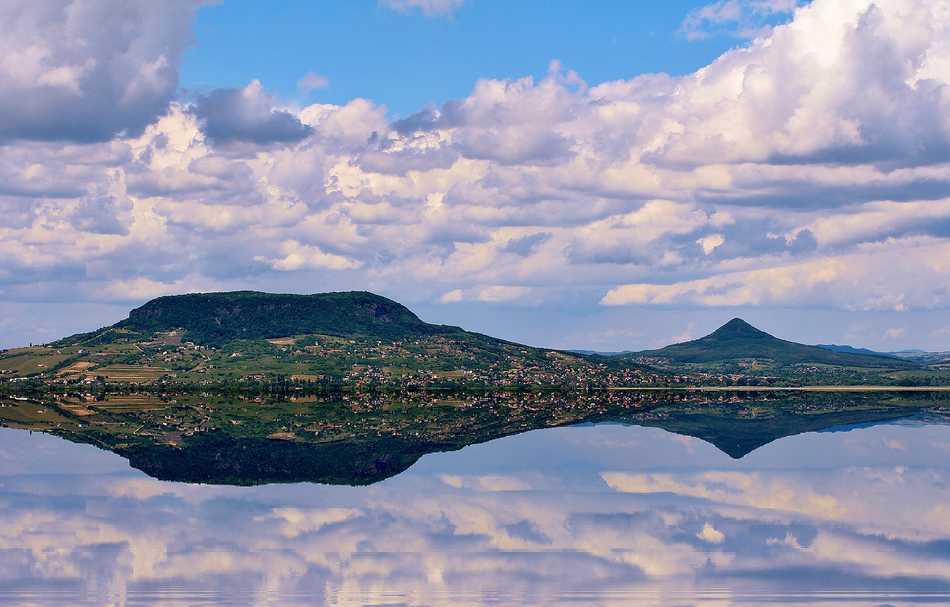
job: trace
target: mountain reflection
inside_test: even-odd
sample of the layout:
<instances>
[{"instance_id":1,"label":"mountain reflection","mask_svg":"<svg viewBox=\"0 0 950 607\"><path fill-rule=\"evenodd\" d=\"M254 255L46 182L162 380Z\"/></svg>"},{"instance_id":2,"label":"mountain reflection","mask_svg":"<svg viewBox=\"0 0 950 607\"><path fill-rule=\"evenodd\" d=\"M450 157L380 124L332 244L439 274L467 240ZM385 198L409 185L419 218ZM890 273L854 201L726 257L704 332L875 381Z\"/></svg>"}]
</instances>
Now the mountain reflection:
<instances>
[{"instance_id":1,"label":"mountain reflection","mask_svg":"<svg viewBox=\"0 0 950 607\"><path fill-rule=\"evenodd\" d=\"M165 483L130 470L115 455L45 435L0 430L0 600L26 604L86 603L90 604L471 605L632 604L751 604L792 602L876 605L950 601L950 483L946 463L950 450L950 428L923 420L833 432L809 433L782 439L737 461L701 441L652 428L600 425L532 431L452 453L428 455L409 472L371 487L336 487L305 484L235 487Z\"/></svg>"},{"instance_id":2,"label":"mountain reflection","mask_svg":"<svg viewBox=\"0 0 950 607\"><path fill-rule=\"evenodd\" d=\"M232 485L303 482L350 485L369 485L406 471L425 454L450 451L532 430L594 422L658 427L684 436L699 437L735 459L779 439L799 433L929 416L933 423L949 418L950 404L947 393L818 393L637 391L629 392L558 393L444 394L249 395L226 393L61 395L0 400L0 422L14 427L47 432L114 451L154 478L174 481Z\"/></svg>"}]
</instances>

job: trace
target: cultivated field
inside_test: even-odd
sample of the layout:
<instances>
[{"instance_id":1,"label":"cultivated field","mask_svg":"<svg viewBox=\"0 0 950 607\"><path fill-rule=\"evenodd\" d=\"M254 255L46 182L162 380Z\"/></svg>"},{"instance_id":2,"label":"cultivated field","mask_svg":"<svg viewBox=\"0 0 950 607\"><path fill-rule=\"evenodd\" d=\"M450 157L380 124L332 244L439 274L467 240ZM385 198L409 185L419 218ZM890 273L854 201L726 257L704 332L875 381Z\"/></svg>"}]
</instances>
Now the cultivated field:
<instances>
[{"instance_id":1,"label":"cultivated field","mask_svg":"<svg viewBox=\"0 0 950 607\"><path fill-rule=\"evenodd\" d=\"M114 364L99 368L95 370L95 375L104 377L107 381L138 383L146 383L154 381L171 372L167 369L159 367Z\"/></svg>"},{"instance_id":2,"label":"cultivated field","mask_svg":"<svg viewBox=\"0 0 950 607\"><path fill-rule=\"evenodd\" d=\"M149 395L110 395L105 400L88 403L87 406L98 410L106 411L112 413L125 413L141 411L150 411L167 408L170 404L157 397Z\"/></svg>"},{"instance_id":3,"label":"cultivated field","mask_svg":"<svg viewBox=\"0 0 950 607\"><path fill-rule=\"evenodd\" d=\"M33 402L10 400L2 400L0 404L0 413L5 422L15 424L24 424L43 427L48 426L68 425L73 423L54 410Z\"/></svg>"},{"instance_id":4,"label":"cultivated field","mask_svg":"<svg viewBox=\"0 0 950 607\"><path fill-rule=\"evenodd\" d=\"M59 370L56 374L57 376L80 375L84 375L91 367L95 366L95 363L88 361L77 361Z\"/></svg>"},{"instance_id":5,"label":"cultivated field","mask_svg":"<svg viewBox=\"0 0 950 607\"><path fill-rule=\"evenodd\" d=\"M27 375L43 373L47 372L75 355L67 351L58 351L43 347L35 347L33 348L21 348L5 352L0 358L0 372L6 372L15 375Z\"/></svg>"}]
</instances>

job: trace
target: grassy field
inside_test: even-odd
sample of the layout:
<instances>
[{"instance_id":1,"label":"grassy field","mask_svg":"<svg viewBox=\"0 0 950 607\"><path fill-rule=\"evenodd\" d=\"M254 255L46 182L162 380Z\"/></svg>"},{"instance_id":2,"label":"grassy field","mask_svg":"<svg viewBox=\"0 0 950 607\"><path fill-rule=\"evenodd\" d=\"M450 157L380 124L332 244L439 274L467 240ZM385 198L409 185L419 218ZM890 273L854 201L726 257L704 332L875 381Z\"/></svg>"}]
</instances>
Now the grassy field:
<instances>
[{"instance_id":1,"label":"grassy field","mask_svg":"<svg viewBox=\"0 0 950 607\"><path fill-rule=\"evenodd\" d=\"M82 400L68 399L63 399L57 403L60 408L69 414L79 417L87 417L96 415L96 412L88 407L88 403Z\"/></svg>"},{"instance_id":2,"label":"grassy field","mask_svg":"<svg viewBox=\"0 0 950 607\"><path fill-rule=\"evenodd\" d=\"M95 370L95 374L101 376L110 381L122 382L145 383L154 381L171 372L167 369L159 367L153 367L130 365L113 364Z\"/></svg>"},{"instance_id":3,"label":"grassy field","mask_svg":"<svg viewBox=\"0 0 950 607\"><path fill-rule=\"evenodd\" d=\"M67 349L58 350L42 347L34 347L32 348L21 348L7 351L0 360L0 371L12 372L13 375L24 376L49 372L75 355L75 351L71 351Z\"/></svg>"},{"instance_id":4,"label":"grassy field","mask_svg":"<svg viewBox=\"0 0 950 607\"><path fill-rule=\"evenodd\" d=\"M163 409L169 407L169 403L151 395L109 395L105 400L88 403L88 407L98 410L106 411L112 413L127 413L143 411L151 411Z\"/></svg>"},{"instance_id":5,"label":"grassy field","mask_svg":"<svg viewBox=\"0 0 950 607\"><path fill-rule=\"evenodd\" d=\"M90 361L77 361L70 364L56 372L56 375L61 377L68 376L84 376L88 370L95 366L95 363Z\"/></svg>"},{"instance_id":6,"label":"grassy field","mask_svg":"<svg viewBox=\"0 0 950 607\"><path fill-rule=\"evenodd\" d=\"M9 400L2 400L0 404L0 415L4 422L15 424L24 424L39 429L72 424L73 422L59 413L55 409L32 402Z\"/></svg>"}]
</instances>

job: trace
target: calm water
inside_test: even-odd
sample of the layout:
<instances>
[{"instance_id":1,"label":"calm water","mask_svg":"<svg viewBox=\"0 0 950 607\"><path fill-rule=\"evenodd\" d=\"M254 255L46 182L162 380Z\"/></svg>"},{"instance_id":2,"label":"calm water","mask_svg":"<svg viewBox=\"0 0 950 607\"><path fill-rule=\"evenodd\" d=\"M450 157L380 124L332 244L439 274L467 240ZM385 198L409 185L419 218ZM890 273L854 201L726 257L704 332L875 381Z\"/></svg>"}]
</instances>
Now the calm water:
<instances>
[{"instance_id":1,"label":"calm water","mask_svg":"<svg viewBox=\"0 0 950 607\"><path fill-rule=\"evenodd\" d=\"M702 441L650 428L598 425L536 431L449 453L427 455L406 473L367 488L305 484L243 488L158 482L132 469L118 456L44 435L13 430L0 430L0 603L16 605L630 605L853 605L950 604L950 426L899 423L786 437L736 461Z\"/></svg>"}]
</instances>

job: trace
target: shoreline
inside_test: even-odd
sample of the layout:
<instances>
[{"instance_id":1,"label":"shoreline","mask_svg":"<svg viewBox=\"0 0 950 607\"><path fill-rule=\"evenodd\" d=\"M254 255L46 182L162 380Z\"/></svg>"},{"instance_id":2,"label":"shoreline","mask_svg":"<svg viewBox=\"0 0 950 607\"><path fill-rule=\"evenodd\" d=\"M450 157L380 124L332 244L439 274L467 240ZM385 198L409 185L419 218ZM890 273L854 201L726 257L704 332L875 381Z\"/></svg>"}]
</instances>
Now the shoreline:
<instances>
[{"instance_id":1,"label":"shoreline","mask_svg":"<svg viewBox=\"0 0 950 607\"><path fill-rule=\"evenodd\" d=\"M950 386L897 386L875 385L818 385L816 386L696 386L674 387L607 387L606 391L671 391L694 392L950 392Z\"/></svg>"},{"instance_id":2,"label":"shoreline","mask_svg":"<svg viewBox=\"0 0 950 607\"><path fill-rule=\"evenodd\" d=\"M396 394L419 393L440 394L469 393L474 394L499 393L535 393L540 394L559 393L566 394L583 392L590 393L630 392L725 393L950 393L950 385L930 386L894 386L869 384L865 385L756 386L716 386L693 385L665 386L592 386L585 389L562 386L468 386L404 388L384 387L366 390L348 386L340 389L303 388L281 392L287 396L306 394ZM104 393L155 393L182 394L198 392L216 392L240 394L260 394L266 392L265 386L238 386L226 384L177 385L145 383L141 384L114 383L105 388ZM29 386L30 390L18 390L18 382L0 382L0 398L22 399L60 393L64 387L43 382L46 390L37 391L35 386ZM79 391L89 386L72 386Z\"/></svg>"}]
</instances>

